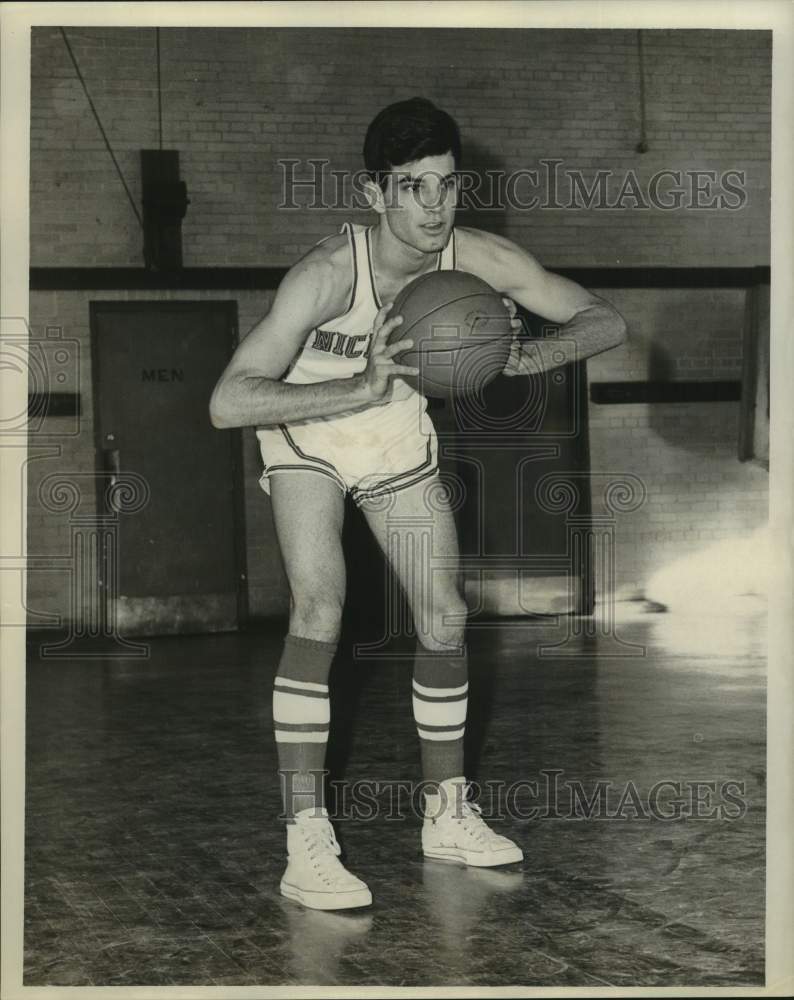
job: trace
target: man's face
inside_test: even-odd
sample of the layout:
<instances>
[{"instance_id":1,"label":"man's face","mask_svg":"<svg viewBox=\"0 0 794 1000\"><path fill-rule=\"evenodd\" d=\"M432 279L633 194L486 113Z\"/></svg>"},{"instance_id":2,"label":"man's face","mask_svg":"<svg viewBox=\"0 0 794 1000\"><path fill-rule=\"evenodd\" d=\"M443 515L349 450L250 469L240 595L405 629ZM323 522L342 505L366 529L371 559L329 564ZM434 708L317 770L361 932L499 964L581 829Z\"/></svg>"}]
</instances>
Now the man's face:
<instances>
[{"instance_id":1,"label":"man's face","mask_svg":"<svg viewBox=\"0 0 794 1000\"><path fill-rule=\"evenodd\" d=\"M387 224L393 235L403 243L424 253L438 252L446 246L454 221L457 196L457 184L454 159L451 153L444 153L394 167L388 178L383 195L383 212Z\"/></svg>"}]
</instances>

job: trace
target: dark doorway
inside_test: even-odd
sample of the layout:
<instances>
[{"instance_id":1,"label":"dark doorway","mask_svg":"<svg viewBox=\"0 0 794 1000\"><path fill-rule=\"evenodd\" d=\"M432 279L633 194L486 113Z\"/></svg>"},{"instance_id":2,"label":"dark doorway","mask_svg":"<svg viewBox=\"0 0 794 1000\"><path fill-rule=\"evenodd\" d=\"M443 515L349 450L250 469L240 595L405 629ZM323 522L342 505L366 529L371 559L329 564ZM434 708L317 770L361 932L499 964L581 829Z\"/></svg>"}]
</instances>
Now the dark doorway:
<instances>
[{"instance_id":1,"label":"dark doorway","mask_svg":"<svg viewBox=\"0 0 794 1000\"><path fill-rule=\"evenodd\" d=\"M181 302L93 302L91 307L97 464L106 477L129 472L144 478L150 497L141 511L119 518L118 581L107 600L113 601L120 633L145 635L232 630L245 618L245 573L241 498L242 492L239 432L218 432L209 424L208 405L213 386L235 348L237 324L236 303L229 301Z\"/></svg>"}]
</instances>

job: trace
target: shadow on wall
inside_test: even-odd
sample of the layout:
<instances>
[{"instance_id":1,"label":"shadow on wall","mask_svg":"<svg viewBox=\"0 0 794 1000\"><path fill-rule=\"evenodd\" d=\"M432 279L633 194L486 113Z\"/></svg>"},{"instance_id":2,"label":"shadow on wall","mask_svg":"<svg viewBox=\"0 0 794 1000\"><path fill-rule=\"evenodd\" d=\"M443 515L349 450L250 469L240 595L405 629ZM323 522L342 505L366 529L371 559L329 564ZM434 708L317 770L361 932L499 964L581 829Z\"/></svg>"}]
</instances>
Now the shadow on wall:
<instances>
[{"instance_id":1,"label":"shadow on wall","mask_svg":"<svg viewBox=\"0 0 794 1000\"><path fill-rule=\"evenodd\" d=\"M456 225L484 230L499 235L506 235L508 212L503 200L504 194L503 187L499 179L504 175L506 168L504 159L494 156L492 151L474 141L466 140L463 149L463 161L462 168L465 174L474 176L465 178L462 182L461 205L456 214ZM472 190L466 190L467 185L473 185Z\"/></svg>"},{"instance_id":2,"label":"shadow on wall","mask_svg":"<svg viewBox=\"0 0 794 1000\"><path fill-rule=\"evenodd\" d=\"M613 304L625 318L629 329L629 340L619 348L588 360L588 379L590 383L628 382L680 389L684 383L707 383L740 382L742 375L742 343L746 293L742 288L712 289L676 289L672 288L600 289L593 290ZM718 399L720 394L707 393L701 402L680 403L680 392L668 393L670 401L648 402L601 411L601 415L631 419L626 426L635 428L637 437L646 429L650 438L697 456L719 444L735 446L733 422L738 418L738 401L706 402L707 398Z\"/></svg>"},{"instance_id":3,"label":"shadow on wall","mask_svg":"<svg viewBox=\"0 0 794 1000\"><path fill-rule=\"evenodd\" d=\"M649 335L645 345L647 380L654 383L731 381L740 379L741 351L740 335L743 311L736 309L737 303L733 290L728 294L703 290L669 291L664 297L648 296L648 314L644 318ZM726 425L724 404L671 403L667 404L651 404L648 408L648 430L667 443L692 454L714 454L714 446L734 434L733 421Z\"/></svg>"},{"instance_id":4,"label":"shadow on wall","mask_svg":"<svg viewBox=\"0 0 794 1000\"><path fill-rule=\"evenodd\" d=\"M675 379L677 372L674 360L663 346L655 342L650 345L647 367L647 377L649 381L667 382Z\"/></svg>"}]
</instances>

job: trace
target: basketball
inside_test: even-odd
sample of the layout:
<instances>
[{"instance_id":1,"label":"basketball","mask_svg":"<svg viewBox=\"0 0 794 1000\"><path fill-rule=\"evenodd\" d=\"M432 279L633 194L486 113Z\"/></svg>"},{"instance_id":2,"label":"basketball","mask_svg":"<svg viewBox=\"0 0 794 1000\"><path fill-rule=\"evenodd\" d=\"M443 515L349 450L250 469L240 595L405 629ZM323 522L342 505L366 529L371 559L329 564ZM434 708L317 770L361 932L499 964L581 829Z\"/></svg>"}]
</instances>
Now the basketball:
<instances>
[{"instance_id":1,"label":"basketball","mask_svg":"<svg viewBox=\"0 0 794 1000\"><path fill-rule=\"evenodd\" d=\"M397 296L389 316L403 316L403 322L391 335L393 342L410 336L414 345L397 356L399 363L419 368L419 376L402 378L423 395L451 399L457 396L479 392L502 371L509 354L512 336L509 313L499 294L486 282L470 273L452 270L425 273L404 287Z\"/></svg>"}]
</instances>

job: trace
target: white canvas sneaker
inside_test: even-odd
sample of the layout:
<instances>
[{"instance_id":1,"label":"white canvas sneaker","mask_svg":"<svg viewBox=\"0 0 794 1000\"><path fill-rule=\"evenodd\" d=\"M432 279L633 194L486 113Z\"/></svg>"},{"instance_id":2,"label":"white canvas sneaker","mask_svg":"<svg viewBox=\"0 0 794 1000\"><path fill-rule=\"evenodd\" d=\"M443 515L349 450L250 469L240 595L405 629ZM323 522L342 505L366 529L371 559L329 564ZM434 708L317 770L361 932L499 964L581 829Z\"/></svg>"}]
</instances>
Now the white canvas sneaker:
<instances>
[{"instance_id":1,"label":"white canvas sneaker","mask_svg":"<svg viewBox=\"0 0 794 1000\"><path fill-rule=\"evenodd\" d=\"M475 867L491 867L518 862L523 859L523 853L519 846L507 838L493 832L482 819L480 807L467 800L469 789L464 778L458 777L440 783L438 794L426 794L425 811L422 833L422 846L425 857L441 860L456 861Z\"/></svg>"},{"instance_id":2,"label":"white canvas sneaker","mask_svg":"<svg viewBox=\"0 0 794 1000\"><path fill-rule=\"evenodd\" d=\"M282 895L307 907L320 910L333 910L367 906L372 904L371 894L366 884L346 870L339 860L341 851L325 809L317 810L311 807L296 814L295 822L287 825L288 864L280 885Z\"/></svg>"}]
</instances>

